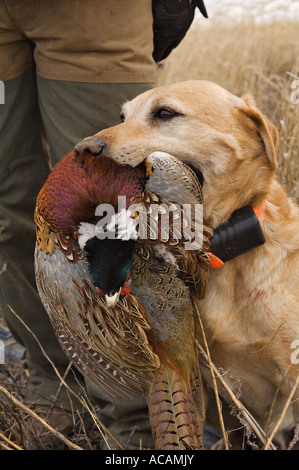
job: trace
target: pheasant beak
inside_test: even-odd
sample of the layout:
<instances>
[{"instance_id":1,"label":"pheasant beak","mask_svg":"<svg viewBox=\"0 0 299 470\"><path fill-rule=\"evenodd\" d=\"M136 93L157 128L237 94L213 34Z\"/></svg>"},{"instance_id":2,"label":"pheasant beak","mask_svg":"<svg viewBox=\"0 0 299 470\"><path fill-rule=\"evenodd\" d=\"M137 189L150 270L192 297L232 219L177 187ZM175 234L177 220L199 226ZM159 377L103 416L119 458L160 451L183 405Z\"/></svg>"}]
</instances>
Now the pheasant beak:
<instances>
[{"instance_id":1,"label":"pheasant beak","mask_svg":"<svg viewBox=\"0 0 299 470\"><path fill-rule=\"evenodd\" d=\"M120 290L112 295L105 294L105 300L108 307L109 308L113 308L115 306L119 299L120 293L121 288Z\"/></svg>"}]
</instances>

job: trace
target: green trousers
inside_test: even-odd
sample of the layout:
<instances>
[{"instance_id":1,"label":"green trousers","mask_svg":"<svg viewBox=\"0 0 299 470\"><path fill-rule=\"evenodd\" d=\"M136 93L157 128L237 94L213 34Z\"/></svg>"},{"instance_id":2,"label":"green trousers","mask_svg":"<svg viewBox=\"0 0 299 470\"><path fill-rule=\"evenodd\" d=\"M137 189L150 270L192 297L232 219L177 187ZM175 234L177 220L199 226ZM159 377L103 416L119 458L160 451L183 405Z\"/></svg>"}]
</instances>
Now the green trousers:
<instances>
[{"instance_id":1,"label":"green trousers","mask_svg":"<svg viewBox=\"0 0 299 470\"><path fill-rule=\"evenodd\" d=\"M29 371L29 381L25 396L26 403L50 404L56 399L56 404L70 410L80 406L63 386L57 398L59 381L50 363L42 351L40 344L62 375L70 363L59 345L38 295L35 283L33 255L35 243L35 232L33 218L36 197L46 179L51 167L67 153L78 141L107 127L119 123L120 105L151 87L149 83L129 84L103 84L50 80L36 76L34 69L30 69L18 77L5 81L5 104L0 107L0 271L4 266L0 279L0 305L1 311L11 331L20 344L24 345L26 353L24 360ZM99 390L86 383L78 372L70 371L67 377L68 385L77 393L82 394L82 385L88 392L89 396L101 406L103 421L125 448L138 448L140 437L145 447L152 447L152 441L146 404L144 398L136 397L131 401L108 398Z\"/></svg>"}]
</instances>

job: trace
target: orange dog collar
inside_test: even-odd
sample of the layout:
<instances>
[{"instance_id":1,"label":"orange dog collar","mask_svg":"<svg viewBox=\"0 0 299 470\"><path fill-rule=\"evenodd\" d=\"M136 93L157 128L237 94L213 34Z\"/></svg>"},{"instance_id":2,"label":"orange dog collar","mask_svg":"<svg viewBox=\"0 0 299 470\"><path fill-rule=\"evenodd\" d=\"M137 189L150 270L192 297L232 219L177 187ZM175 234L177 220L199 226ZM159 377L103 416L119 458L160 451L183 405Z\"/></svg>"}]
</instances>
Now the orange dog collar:
<instances>
[{"instance_id":1,"label":"orange dog collar","mask_svg":"<svg viewBox=\"0 0 299 470\"><path fill-rule=\"evenodd\" d=\"M224 264L224 262L228 261L266 242L259 222L259 217L260 217L265 205L265 200L263 203L258 207L246 206L233 212L228 221L218 227L214 230L214 234L210 242L210 247L211 251L209 254L210 261L209 266L215 269L221 268Z\"/></svg>"}]
</instances>

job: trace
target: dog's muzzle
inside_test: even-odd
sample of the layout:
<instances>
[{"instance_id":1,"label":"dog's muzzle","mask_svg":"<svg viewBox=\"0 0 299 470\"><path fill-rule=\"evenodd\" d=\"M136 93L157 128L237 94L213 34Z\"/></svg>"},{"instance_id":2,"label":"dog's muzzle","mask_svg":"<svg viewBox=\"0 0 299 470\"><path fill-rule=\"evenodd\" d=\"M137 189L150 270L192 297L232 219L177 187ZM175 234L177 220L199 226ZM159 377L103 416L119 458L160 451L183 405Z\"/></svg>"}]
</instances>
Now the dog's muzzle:
<instances>
[{"instance_id":1,"label":"dog's muzzle","mask_svg":"<svg viewBox=\"0 0 299 470\"><path fill-rule=\"evenodd\" d=\"M89 153L95 156L96 157L104 153L104 152L106 148L106 144L104 140L99 137L95 136L91 137L88 137L85 139L76 144L74 148L75 155L78 157L85 153Z\"/></svg>"}]
</instances>

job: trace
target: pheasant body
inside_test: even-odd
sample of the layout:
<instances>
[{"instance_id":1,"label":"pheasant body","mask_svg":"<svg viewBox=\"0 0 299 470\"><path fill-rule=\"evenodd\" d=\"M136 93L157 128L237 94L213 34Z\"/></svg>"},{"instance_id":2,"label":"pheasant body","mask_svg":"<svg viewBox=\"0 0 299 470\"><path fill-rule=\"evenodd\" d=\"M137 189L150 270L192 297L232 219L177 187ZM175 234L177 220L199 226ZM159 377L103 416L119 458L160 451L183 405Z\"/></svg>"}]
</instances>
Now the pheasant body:
<instances>
[{"instance_id":1,"label":"pheasant body","mask_svg":"<svg viewBox=\"0 0 299 470\"><path fill-rule=\"evenodd\" d=\"M125 195L129 204L136 203L173 202L166 183L164 192L162 183L159 196L147 189L147 173L144 164L137 168L120 166L104 157L96 158L89 154L78 162L71 151L54 169L38 198L36 208L37 242L35 256L37 286L41 297L63 349L80 371L101 389L109 394L129 397L132 392L146 396L148 403L151 422L157 448L172 449L201 448L202 444L199 427L202 416L202 405L197 400L201 386L195 341L195 319L192 302L191 291L202 295L206 270L204 248L187 253L181 241L174 243L172 239L164 241L130 240L130 250L123 248L129 240L111 240L111 247L103 248L105 241L92 237L80 244L80 223L96 224L95 209L100 203L108 203L116 208L119 195ZM131 289L124 290L115 304L109 306L100 292L104 284L107 296L109 281L123 283L128 271L132 279ZM159 190L159 182L170 177L167 168L159 163L159 159L153 156L152 165L155 171L148 181L153 183L152 189ZM117 281L113 280L105 266L107 261L122 252L120 270L127 267ZM200 202L200 189L196 181L189 177L190 189L182 191L180 204L191 200ZM95 273L108 282L96 286ZM185 188L189 173L184 171L181 186ZM93 252L88 249L88 243L96 247ZM205 243L211 234L204 235ZM68 171L72 176L66 179ZM113 242L119 242L118 248ZM174 400L175 395L181 399Z\"/></svg>"}]
</instances>

